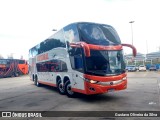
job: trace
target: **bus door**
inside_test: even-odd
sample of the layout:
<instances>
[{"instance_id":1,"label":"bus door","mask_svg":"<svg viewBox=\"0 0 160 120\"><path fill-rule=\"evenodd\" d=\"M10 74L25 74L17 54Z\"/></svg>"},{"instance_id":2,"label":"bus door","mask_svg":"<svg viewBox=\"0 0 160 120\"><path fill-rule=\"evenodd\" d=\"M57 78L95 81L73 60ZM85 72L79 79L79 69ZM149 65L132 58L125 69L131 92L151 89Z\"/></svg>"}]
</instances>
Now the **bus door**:
<instances>
[{"instance_id":1,"label":"bus door","mask_svg":"<svg viewBox=\"0 0 160 120\"><path fill-rule=\"evenodd\" d=\"M84 89L84 81L83 79L84 67L82 53L82 48L72 48L69 53L70 55L71 66L73 70L72 75L73 82L72 84L74 88L80 89Z\"/></svg>"}]
</instances>

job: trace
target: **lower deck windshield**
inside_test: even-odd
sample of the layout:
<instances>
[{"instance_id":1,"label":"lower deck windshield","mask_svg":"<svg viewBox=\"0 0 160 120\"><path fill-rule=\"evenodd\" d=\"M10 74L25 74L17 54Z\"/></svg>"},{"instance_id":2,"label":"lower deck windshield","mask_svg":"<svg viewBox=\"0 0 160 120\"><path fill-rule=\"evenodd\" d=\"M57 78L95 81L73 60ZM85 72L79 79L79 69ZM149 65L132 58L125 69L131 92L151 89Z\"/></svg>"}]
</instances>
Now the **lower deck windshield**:
<instances>
[{"instance_id":1,"label":"lower deck windshield","mask_svg":"<svg viewBox=\"0 0 160 120\"><path fill-rule=\"evenodd\" d=\"M87 74L100 75L105 76L116 75L121 74L125 72L125 65L123 56L122 51L105 51L91 50L90 53L91 51L91 56L89 57L85 57L85 62L86 64L85 69L87 70L85 70Z\"/></svg>"}]
</instances>

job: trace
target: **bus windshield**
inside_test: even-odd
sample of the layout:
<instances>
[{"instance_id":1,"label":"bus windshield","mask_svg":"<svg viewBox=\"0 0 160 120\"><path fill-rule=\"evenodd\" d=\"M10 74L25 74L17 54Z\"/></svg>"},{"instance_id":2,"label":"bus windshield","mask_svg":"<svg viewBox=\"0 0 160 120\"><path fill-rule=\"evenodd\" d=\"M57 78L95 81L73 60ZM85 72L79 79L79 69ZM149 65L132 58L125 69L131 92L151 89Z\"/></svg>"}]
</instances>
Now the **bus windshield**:
<instances>
[{"instance_id":1,"label":"bus windshield","mask_svg":"<svg viewBox=\"0 0 160 120\"><path fill-rule=\"evenodd\" d=\"M102 45L116 45L121 44L120 39L117 33L114 28L108 25L101 24L87 23L79 23L78 27L80 36L80 40L89 44Z\"/></svg>"},{"instance_id":2,"label":"bus windshield","mask_svg":"<svg viewBox=\"0 0 160 120\"><path fill-rule=\"evenodd\" d=\"M89 74L98 75L106 76L117 75L121 74L125 72L125 65L123 56L122 51L123 50L117 51L107 51L105 50L101 51L95 50L91 50L91 56L89 57L85 57L86 67L86 69L85 67L87 73Z\"/></svg>"}]
</instances>

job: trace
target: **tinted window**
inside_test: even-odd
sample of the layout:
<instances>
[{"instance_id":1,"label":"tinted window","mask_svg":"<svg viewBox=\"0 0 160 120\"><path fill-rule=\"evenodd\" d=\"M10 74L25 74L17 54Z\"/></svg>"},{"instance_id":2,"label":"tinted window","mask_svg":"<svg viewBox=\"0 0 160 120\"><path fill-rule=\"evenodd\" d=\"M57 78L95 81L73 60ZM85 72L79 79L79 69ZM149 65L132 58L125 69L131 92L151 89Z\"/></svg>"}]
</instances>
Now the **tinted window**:
<instances>
[{"instance_id":1,"label":"tinted window","mask_svg":"<svg viewBox=\"0 0 160 120\"><path fill-rule=\"evenodd\" d=\"M72 48L69 52L70 56L71 66L72 68L81 72L83 72L83 63L82 52L82 48Z\"/></svg>"},{"instance_id":2,"label":"tinted window","mask_svg":"<svg viewBox=\"0 0 160 120\"><path fill-rule=\"evenodd\" d=\"M53 35L49 38L39 44L31 49L29 52L29 57L33 57L37 55L48 51L54 48L60 47L64 47L65 49L66 45L64 37L63 30L61 30L59 31Z\"/></svg>"},{"instance_id":3,"label":"tinted window","mask_svg":"<svg viewBox=\"0 0 160 120\"><path fill-rule=\"evenodd\" d=\"M25 64L25 61L23 60L19 60L19 64Z\"/></svg>"},{"instance_id":4,"label":"tinted window","mask_svg":"<svg viewBox=\"0 0 160 120\"><path fill-rule=\"evenodd\" d=\"M29 52L29 57L33 57L37 55L38 54L38 50L36 46L32 48Z\"/></svg>"},{"instance_id":5,"label":"tinted window","mask_svg":"<svg viewBox=\"0 0 160 120\"><path fill-rule=\"evenodd\" d=\"M67 66L65 62L60 60L52 60L50 61L39 63L36 64L37 68L37 71L40 72L66 72L67 70Z\"/></svg>"},{"instance_id":6,"label":"tinted window","mask_svg":"<svg viewBox=\"0 0 160 120\"><path fill-rule=\"evenodd\" d=\"M79 36L76 24L72 24L70 25L69 25L63 28L65 37L65 40L70 43L73 42L78 42L79 40Z\"/></svg>"},{"instance_id":7,"label":"tinted window","mask_svg":"<svg viewBox=\"0 0 160 120\"><path fill-rule=\"evenodd\" d=\"M120 39L117 33L114 28L108 25L97 24L85 23L80 23L78 26L80 34L80 38L82 42L83 41L89 44L104 45L116 45L120 44Z\"/></svg>"},{"instance_id":8,"label":"tinted window","mask_svg":"<svg viewBox=\"0 0 160 120\"><path fill-rule=\"evenodd\" d=\"M91 55L90 57L85 57L86 67L85 65L86 69L85 67L87 73L95 75L103 75L101 76L108 75L106 76L120 74L125 72L125 65L122 51L114 51L100 50L102 51L96 50L92 50L90 51Z\"/></svg>"},{"instance_id":9,"label":"tinted window","mask_svg":"<svg viewBox=\"0 0 160 120\"><path fill-rule=\"evenodd\" d=\"M50 50L54 48L61 47L66 47L65 39L64 38L63 32L61 29L60 31L56 33L52 36L44 41L40 43L40 49L38 50L38 54L43 53Z\"/></svg>"}]
</instances>

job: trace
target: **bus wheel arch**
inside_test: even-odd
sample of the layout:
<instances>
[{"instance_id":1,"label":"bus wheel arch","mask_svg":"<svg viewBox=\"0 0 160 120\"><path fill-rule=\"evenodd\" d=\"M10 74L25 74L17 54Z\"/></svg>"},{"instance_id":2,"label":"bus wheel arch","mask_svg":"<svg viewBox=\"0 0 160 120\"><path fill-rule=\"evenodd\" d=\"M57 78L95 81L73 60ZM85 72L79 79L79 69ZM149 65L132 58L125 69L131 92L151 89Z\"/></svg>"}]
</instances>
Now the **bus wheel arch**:
<instances>
[{"instance_id":1,"label":"bus wheel arch","mask_svg":"<svg viewBox=\"0 0 160 120\"><path fill-rule=\"evenodd\" d=\"M64 86L66 82L71 80L69 78L68 76L65 76L63 80Z\"/></svg>"},{"instance_id":2,"label":"bus wheel arch","mask_svg":"<svg viewBox=\"0 0 160 120\"><path fill-rule=\"evenodd\" d=\"M56 81L57 89L60 94L64 95L65 94L65 90L60 76L57 76Z\"/></svg>"}]
</instances>

